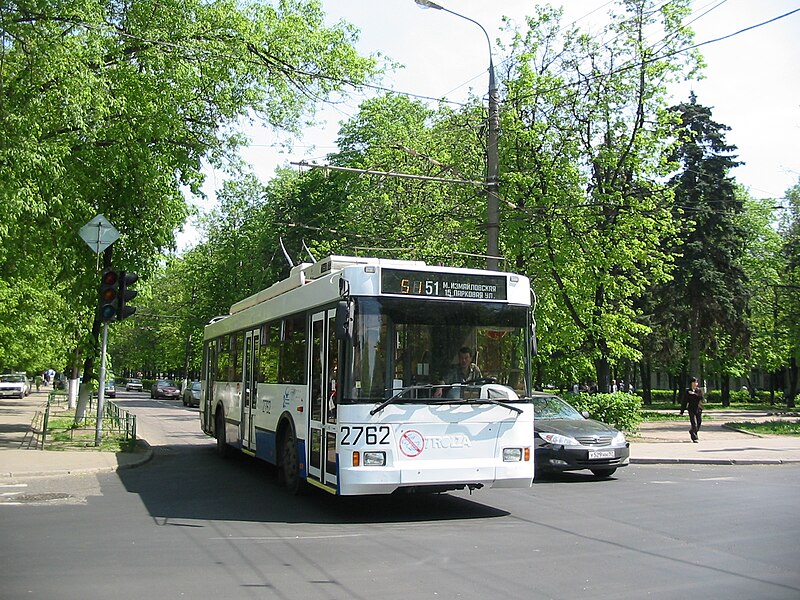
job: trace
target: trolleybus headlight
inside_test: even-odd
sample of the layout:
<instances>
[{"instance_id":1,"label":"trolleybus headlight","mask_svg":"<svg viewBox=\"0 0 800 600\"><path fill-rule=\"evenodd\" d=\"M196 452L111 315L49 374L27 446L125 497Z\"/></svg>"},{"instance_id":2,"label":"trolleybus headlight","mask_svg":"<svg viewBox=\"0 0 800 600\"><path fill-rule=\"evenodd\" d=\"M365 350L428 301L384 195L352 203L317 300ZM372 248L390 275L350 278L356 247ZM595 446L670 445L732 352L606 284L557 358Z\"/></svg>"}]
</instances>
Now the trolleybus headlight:
<instances>
[{"instance_id":1,"label":"trolleybus headlight","mask_svg":"<svg viewBox=\"0 0 800 600\"><path fill-rule=\"evenodd\" d=\"M385 466L386 462L386 456L385 452L371 451L365 451L363 455L364 466Z\"/></svg>"},{"instance_id":2,"label":"trolleybus headlight","mask_svg":"<svg viewBox=\"0 0 800 600\"><path fill-rule=\"evenodd\" d=\"M503 448L503 462L517 462L522 461L523 457L523 448Z\"/></svg>"}]
</instances>

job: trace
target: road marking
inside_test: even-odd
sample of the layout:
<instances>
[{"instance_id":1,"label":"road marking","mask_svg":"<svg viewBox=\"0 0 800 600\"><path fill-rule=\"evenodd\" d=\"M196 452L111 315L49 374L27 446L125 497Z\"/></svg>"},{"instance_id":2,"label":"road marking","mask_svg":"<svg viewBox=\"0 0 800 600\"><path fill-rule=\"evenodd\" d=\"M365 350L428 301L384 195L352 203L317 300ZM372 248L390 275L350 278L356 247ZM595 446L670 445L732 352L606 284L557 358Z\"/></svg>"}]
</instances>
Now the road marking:
<instances>
[{"instance_id":1,"label":"road marking","mask_svg":"<svg viewBox=\"0 0 800 600\"><path fill-rule=\"evenodd\" d=\"M327 535L291 536L275 536L253 537L242 536L240 537L235 536L225 537L212 537L207 539L214 541L276 541L299 540L332 539L362 537L362 534L335 534L333 535Z\"/></svg>"},{"instance_id":2,"label":"road marking","mask_svg":"<svg viewBox=\"0 0 800 600\"><path fill-rule=\"evenodd\" d=\"M28 484L24 483L20 483L18 484L0 484L0 488L23 488L28 487Z\"/></svg>"}]
</instances>

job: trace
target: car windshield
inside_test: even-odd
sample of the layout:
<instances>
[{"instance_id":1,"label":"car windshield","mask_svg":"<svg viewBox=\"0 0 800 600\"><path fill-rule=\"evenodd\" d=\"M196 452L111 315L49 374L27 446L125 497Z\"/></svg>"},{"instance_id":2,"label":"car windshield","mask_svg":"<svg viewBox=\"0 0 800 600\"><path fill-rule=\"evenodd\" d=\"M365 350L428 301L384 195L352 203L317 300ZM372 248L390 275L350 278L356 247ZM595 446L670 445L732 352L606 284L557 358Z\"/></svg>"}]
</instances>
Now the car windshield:
<instances>
[{"instance_id":1,"label":"car windshield","mask_svg":"<svg viewBox=\"0 0 800 600\"><path fill-rule=\"evenodd\" d=\"M168 380L160 380L157 385L160 387L177 387L174 381Z\"/></svg>"},{"instance_id":2,"label":"car windshield","mask_svg":"<svg viewBox=\"0 0 800 600\"><path fill-rule=\"evenodd\" d=\"M193 382L191 388L192 390L196 391L200 391L201 387L201 383L199 382Z\"/></svg>"},{"instance_id":3,"label":"car windshield","mask_svg":"<svg viewBox=\"0 0 800 600\"><path fill-rule=\"evenodd\" d=\"M533 398L535 419L548 420L558 419L577 420L583 420L584 418L576 409L560 398L556 396L549 396L545 397L537 397Z\"/></svg>"},{"instance_id":4,"label":"car windshield","mask_svg":"<svg viewBox=\"0 0 800 600\"><path fill-rule=\"evenodd\" d=\"M106 387L114 387L115 385L115 381L114 379L110 379L105 382Z\"/></svg>"},{"instance_id":5,"label":"car windshield","mask_svg":"<svg viewBox=\"0 0 800 600\"><path fill-rule=\"evenodd\" d=\"M23 377L20 375L0 375L0 381L17 383L19 382L23 382Z\"/></svg>"},{"instance_id":6,"label":"car windshield","mask_svg":"<svg viewBox=\"0 0 800 600\"><path fill-rule=\"evenodd\" d=\"M133 378L129 380L129 383L133 384L137 384L141 383L141 380L139 379Z\"/></svg>"}]
</instances>

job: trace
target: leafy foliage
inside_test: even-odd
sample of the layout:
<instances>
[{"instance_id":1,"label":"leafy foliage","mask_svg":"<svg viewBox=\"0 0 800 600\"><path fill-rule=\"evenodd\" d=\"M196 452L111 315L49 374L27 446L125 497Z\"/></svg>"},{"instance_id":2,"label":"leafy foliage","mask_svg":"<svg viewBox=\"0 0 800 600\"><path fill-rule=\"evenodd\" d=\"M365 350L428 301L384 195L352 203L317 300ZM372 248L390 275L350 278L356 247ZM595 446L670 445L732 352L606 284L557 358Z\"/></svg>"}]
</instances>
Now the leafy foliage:
<instances>
[{"instance_id":1,"label":"leafy foliage","mask_svg":"<svg viewBox=\"0 0 800 600\"><path fill-rule=\"evenodd\" d=\"M74 233L95 214L104 213L122 234L103 263L141 272L136 316L112 327L111 350L118 371L198 373L203 325L241 299L288 275L281 243L295 262L335 253L421 259L433 264L480 267L484 265L486 209L484 194L487 118L483 97L472 97L464 106L430 105L399 95L379 95L363 102L357 114L343 124L330 164L374 173L279 170L267 184L256 179L237 158L242 126L254 119L290 132L301 129L317 102L377 73L376 63L354 53L357 32L344 22L327 27L318 1L284 0L275 3L185 0L110 3L99 0L12 1L0 7L0 197L5 213L0 225L0 368L39 370L97 354L95 314L98 262ZM652 369L665 369L678 379L701 364L722 379L759 366L797 383L800 186L788 190L782 220L776 229L770 202L753 202L729 174L736 162L722 126L695 98L670 109L666 90L671 82L694 75L703 62L698 54L675 52L691 43L687 1L621 0L606 29L594 35L561 24L561 12L544 6L516 28L498 64L501 97L500 184L502 268L528 274L535 290L540 353L535 363L537 384L596 381L603 390L611 377L630 379L640 362L644 381ZM201 189L204 162L229 172L215 209L200 220L205 241L181 256L171 256L175 231L190 215L184 195ZM615 406L599 407L605 419L619 423ZM376 172L408 173L418 180L381 175Z\"/></svg>"},{"instance_id":2,"label":"leafy foliage","mask_svg":"<svg viewBox=\"0 0 800 600\"><path fill-rule=\"evenodd\" d=\"M619 429L630 432L637 432L641 419L641 400L637 395L619 392L611 394L590 394L584 393L567 395L568 400L577 410L588 412L591 418L610 424Z\"/></svg>"},{"instance_id":3,"label":"leafy foliage","mask_svg":"<svg viewBox=\"0 0 800 600\"><path fill-rule=\"evenodd\" d=\"M374 60L359 57L354 50L355 31L345 23L327 27L318 1L282 0L274 5L252 2L184 0L113 2L98 0L56 0L49 2L14 0L0 8L0 203L5 208L0 230L0 267L3 282L14 282L20 292L0 295L0 313L7 315L7 330L24 331L23 323L38 319L13 309L44 281L61 300L53 303L47 319L53 329L67 333L54 347L58 365L77 347L81 356L95 353L97 325L93 327L98 265L75 232L97 214L104 214L122 234L114 246L114 264L149 275L159 266L163 251L174 247L174 232L188 216L184 191L200 192L204 161L233 171L239 167L234 152L243 140L239 125L256 117L277 128L298 129L314 101L342 89L346 81L362 81L376 71ZM42 359L56 360L46 349L53 340L37 335L28 343ZM28 366L38 369L46 366L16 354L0 367ZM12 349L13 340L3 335L0 346Z\"/></svg>"}]
</instances>

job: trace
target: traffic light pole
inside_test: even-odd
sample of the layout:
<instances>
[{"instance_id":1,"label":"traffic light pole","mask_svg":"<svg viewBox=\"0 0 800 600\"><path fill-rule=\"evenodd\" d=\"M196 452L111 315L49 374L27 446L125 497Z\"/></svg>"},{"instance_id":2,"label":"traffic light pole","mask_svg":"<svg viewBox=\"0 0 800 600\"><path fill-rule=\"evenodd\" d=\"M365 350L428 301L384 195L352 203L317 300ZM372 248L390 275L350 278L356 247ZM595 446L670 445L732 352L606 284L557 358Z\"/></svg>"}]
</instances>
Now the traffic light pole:
<instances>
[{"instance_id":1,"label":"traffic light pole","mask_svg":"<svg viewBox=\"0 0 800 600\"><path fill-rule=\"evenodd\" d=\"M103 327L101 353L101 360L99 372L99 383L96 427L95 446L100 446L102 438L104 406L104 396L106 372L106 357L108 329L108 322L104 322Z\"/></svg>"}]
</instances>

